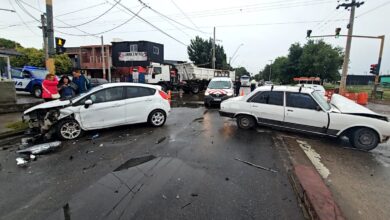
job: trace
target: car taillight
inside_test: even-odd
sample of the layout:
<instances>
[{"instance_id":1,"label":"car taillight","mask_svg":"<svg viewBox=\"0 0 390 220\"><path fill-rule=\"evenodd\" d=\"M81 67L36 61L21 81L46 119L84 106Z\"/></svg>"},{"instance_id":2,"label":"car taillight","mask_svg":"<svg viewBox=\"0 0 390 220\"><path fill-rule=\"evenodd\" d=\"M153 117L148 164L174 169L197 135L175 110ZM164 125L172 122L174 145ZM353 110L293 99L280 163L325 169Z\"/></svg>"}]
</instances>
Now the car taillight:
<instances>
[{"instance_id":1,"label":"car taillight","mask_svg":"<svg viewBox=\"0 0 390 220\"><path fill-rule=\"evenodd\" d=\"M170 99L169 98L168 94L163 91L159 91L160 96L164 99L166 100Z\"/></svg>"}]
</instances>

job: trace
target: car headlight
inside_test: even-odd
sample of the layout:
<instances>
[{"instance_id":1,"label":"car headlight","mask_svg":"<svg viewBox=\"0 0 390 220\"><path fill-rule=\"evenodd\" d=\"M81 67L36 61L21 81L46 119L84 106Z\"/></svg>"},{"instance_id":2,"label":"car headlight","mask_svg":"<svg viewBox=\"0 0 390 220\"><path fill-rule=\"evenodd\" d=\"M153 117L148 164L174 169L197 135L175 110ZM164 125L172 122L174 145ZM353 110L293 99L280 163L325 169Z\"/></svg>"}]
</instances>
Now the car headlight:
<instances>
[{"instance_id":1,"label":"car headlight","mask_svg":"<svg viewBox=\"0 0 390 220\"><path fill-rule=\"evenodd\" d=\"M229 92L228 91L227 96L233 96L233 92Z\"/></svg>"},{"instance_id":2,"label":"car headlight","mask_svg":"<svg viewBox=\"0 0 390 220\"><path fill-rule=\"evenodd\" d=\"M208 96L209 94L209 92L207 90L205 93L205 96Z\"/></svg>"}]
</instances>

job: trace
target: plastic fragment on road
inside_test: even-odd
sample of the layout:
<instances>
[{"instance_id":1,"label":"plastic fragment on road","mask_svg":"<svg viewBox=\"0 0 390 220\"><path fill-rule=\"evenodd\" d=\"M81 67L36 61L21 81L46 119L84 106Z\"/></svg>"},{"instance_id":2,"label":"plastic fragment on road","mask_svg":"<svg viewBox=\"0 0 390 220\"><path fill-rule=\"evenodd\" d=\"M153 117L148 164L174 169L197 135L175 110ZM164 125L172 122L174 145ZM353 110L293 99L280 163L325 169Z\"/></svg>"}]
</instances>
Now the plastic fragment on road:
<instances>
[{"instance_id":1,"label":"plastic fragment on road","mask_svg":"<svg viewBox=\"0 0 390 220\"><path fill-rule=\"evenodd\" d=\"M97 133L90 138L88 139L93 140L99 138L99 133Z\"/></svg>"},{"instance_id":2,"label":"plastic fragment on road","mask_svg":"<svg viewBox=\"0 0 390 220\"><path fill-rule=\"evenodd\" d=\"M33 155L40 154L44 154L55 150L61 146L63 142L59 141L54 141L56 142L52 142L41 144L35 145L31 147L21 150L17 151L17 153L22 154L35 154Z\"/></svg>"},{"instance_id":3,"label":"plastic fragment on road","mask_svg":"<svg viewBox=\"0 0 390 220\"><path fill-rule=\"evenodd\" d=\"M16 157L17 166L23 167L27 165L28 161L23 158L19 157L17 159Z\"/></svg>"},{"instance_id":4,"label":"plastic fragment on road","mask_svg":"<svg viewBox=\"0 0 390 220\"><path fill-rule=\"evenodd\" d=\"M235 160L236 160L249 165L257 168L272 172L276 173L279 172L270 168L265 167L251 163L252 162L245 161L238 158L235 158Z\"/></svg>"}]
</instances>

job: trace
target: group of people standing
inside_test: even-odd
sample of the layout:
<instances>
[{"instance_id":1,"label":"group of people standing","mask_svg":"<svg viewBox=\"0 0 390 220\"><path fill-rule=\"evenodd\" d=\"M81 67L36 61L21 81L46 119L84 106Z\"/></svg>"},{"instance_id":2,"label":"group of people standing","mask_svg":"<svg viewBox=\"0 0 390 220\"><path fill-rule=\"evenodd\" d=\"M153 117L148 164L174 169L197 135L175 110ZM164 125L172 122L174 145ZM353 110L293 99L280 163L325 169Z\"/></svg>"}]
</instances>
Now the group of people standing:
<instances>
[{"instance_id":1,"label":"group of people standing","mask_svg":"<svg viewBox=\"0 0 390 220\"><path fill-rule=\"evenodd\" d=\"M45 79L42 84L42 98L46 101L51 101L57 99L69 99L79 94L87 92L91 87L89 80L78 70L73 71L73 76L72 80L66 75L62 76L59 82L57 78L54 74L50 73L46 75Z\"/></svg>"}]
</instances>

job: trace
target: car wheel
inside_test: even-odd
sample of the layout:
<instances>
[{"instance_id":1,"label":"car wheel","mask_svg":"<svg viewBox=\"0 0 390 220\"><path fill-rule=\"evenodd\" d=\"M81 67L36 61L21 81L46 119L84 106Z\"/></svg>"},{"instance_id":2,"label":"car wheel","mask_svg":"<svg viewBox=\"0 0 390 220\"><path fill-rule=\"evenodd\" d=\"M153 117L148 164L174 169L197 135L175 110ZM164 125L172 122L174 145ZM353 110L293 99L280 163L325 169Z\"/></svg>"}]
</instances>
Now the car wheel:
<instances>
[{"instance_id":1,"label":"car wheel","mask_svg":"<svg viewBox=\"0 0 390 220\"><path fill-rule=\"evenodd\" d=\"M252 116L246 115L241 115L237 117L237 124L239 128L244 129L249 129L254 127L255 123L254 118Z\"/></svg>"},{"instance_id":2,"label":"car wheel","mask_svg":"<svg viewBox=\"0 0 390 220\"><path fill-rule=\"evenodd\" d=\"M366 151L369 151L377 147L377 146L379 142L379 137L377 133L373 130L368 128L360 128L355 130L349 138L351 143L355 148Z\"/></svg>"},{"instance_id":3,"label":"car wheel","mask_svg":"<svg viewBox=\"0 0 390 220\"><path fill-rule=\"evenodd\" d=\"M211 104L205 101L204 104L204 105L206 108L210 108Z\"/></svg>"},{"instance_id":4,"label":"car wheel","mask_svg":"<svg viewBox=\"0 0 390 220\"><path fill-rule=\"evenodd\" d=\"M42 98L42 91L41 87L37 86L36 85L33 89L33 93L34 97L38 98Z\"/></svg>"},{"instance_id":5,"label":"car wheel","mask_svg":"<svg viewBox=\"0 0 390 220\"><path fill-rule=\"evenodd\" d=\"M61 121L60 121L58 125L57 126L57 134L61 139L66 140L70 140L75 139L82 136L83 132L79 124L76 120L72 119L65 119Z\"/></svg>"},{"instance_id":6,"label":"car wheel","mask_svg":"<svg viewBox=\"0 0 390 220\"><path fill-rule=\"evenodd\" d=\"M198 94L200 90L199 86L198 85L195 85L191 86L191 92L194 94Z\"/></svg>"},{"instance_id":7,"label":"car wheel","mask_svg":"<svg viewBox=\"0 0 390 220\"><path fill-rule=\"evenodd\" d=\"M148 118L148 123L154 127L160 127L164 125L166 120L166 115L164 111L162 110L156 110L152 112L151 112Z\"/></svg>"}]
</instances>

